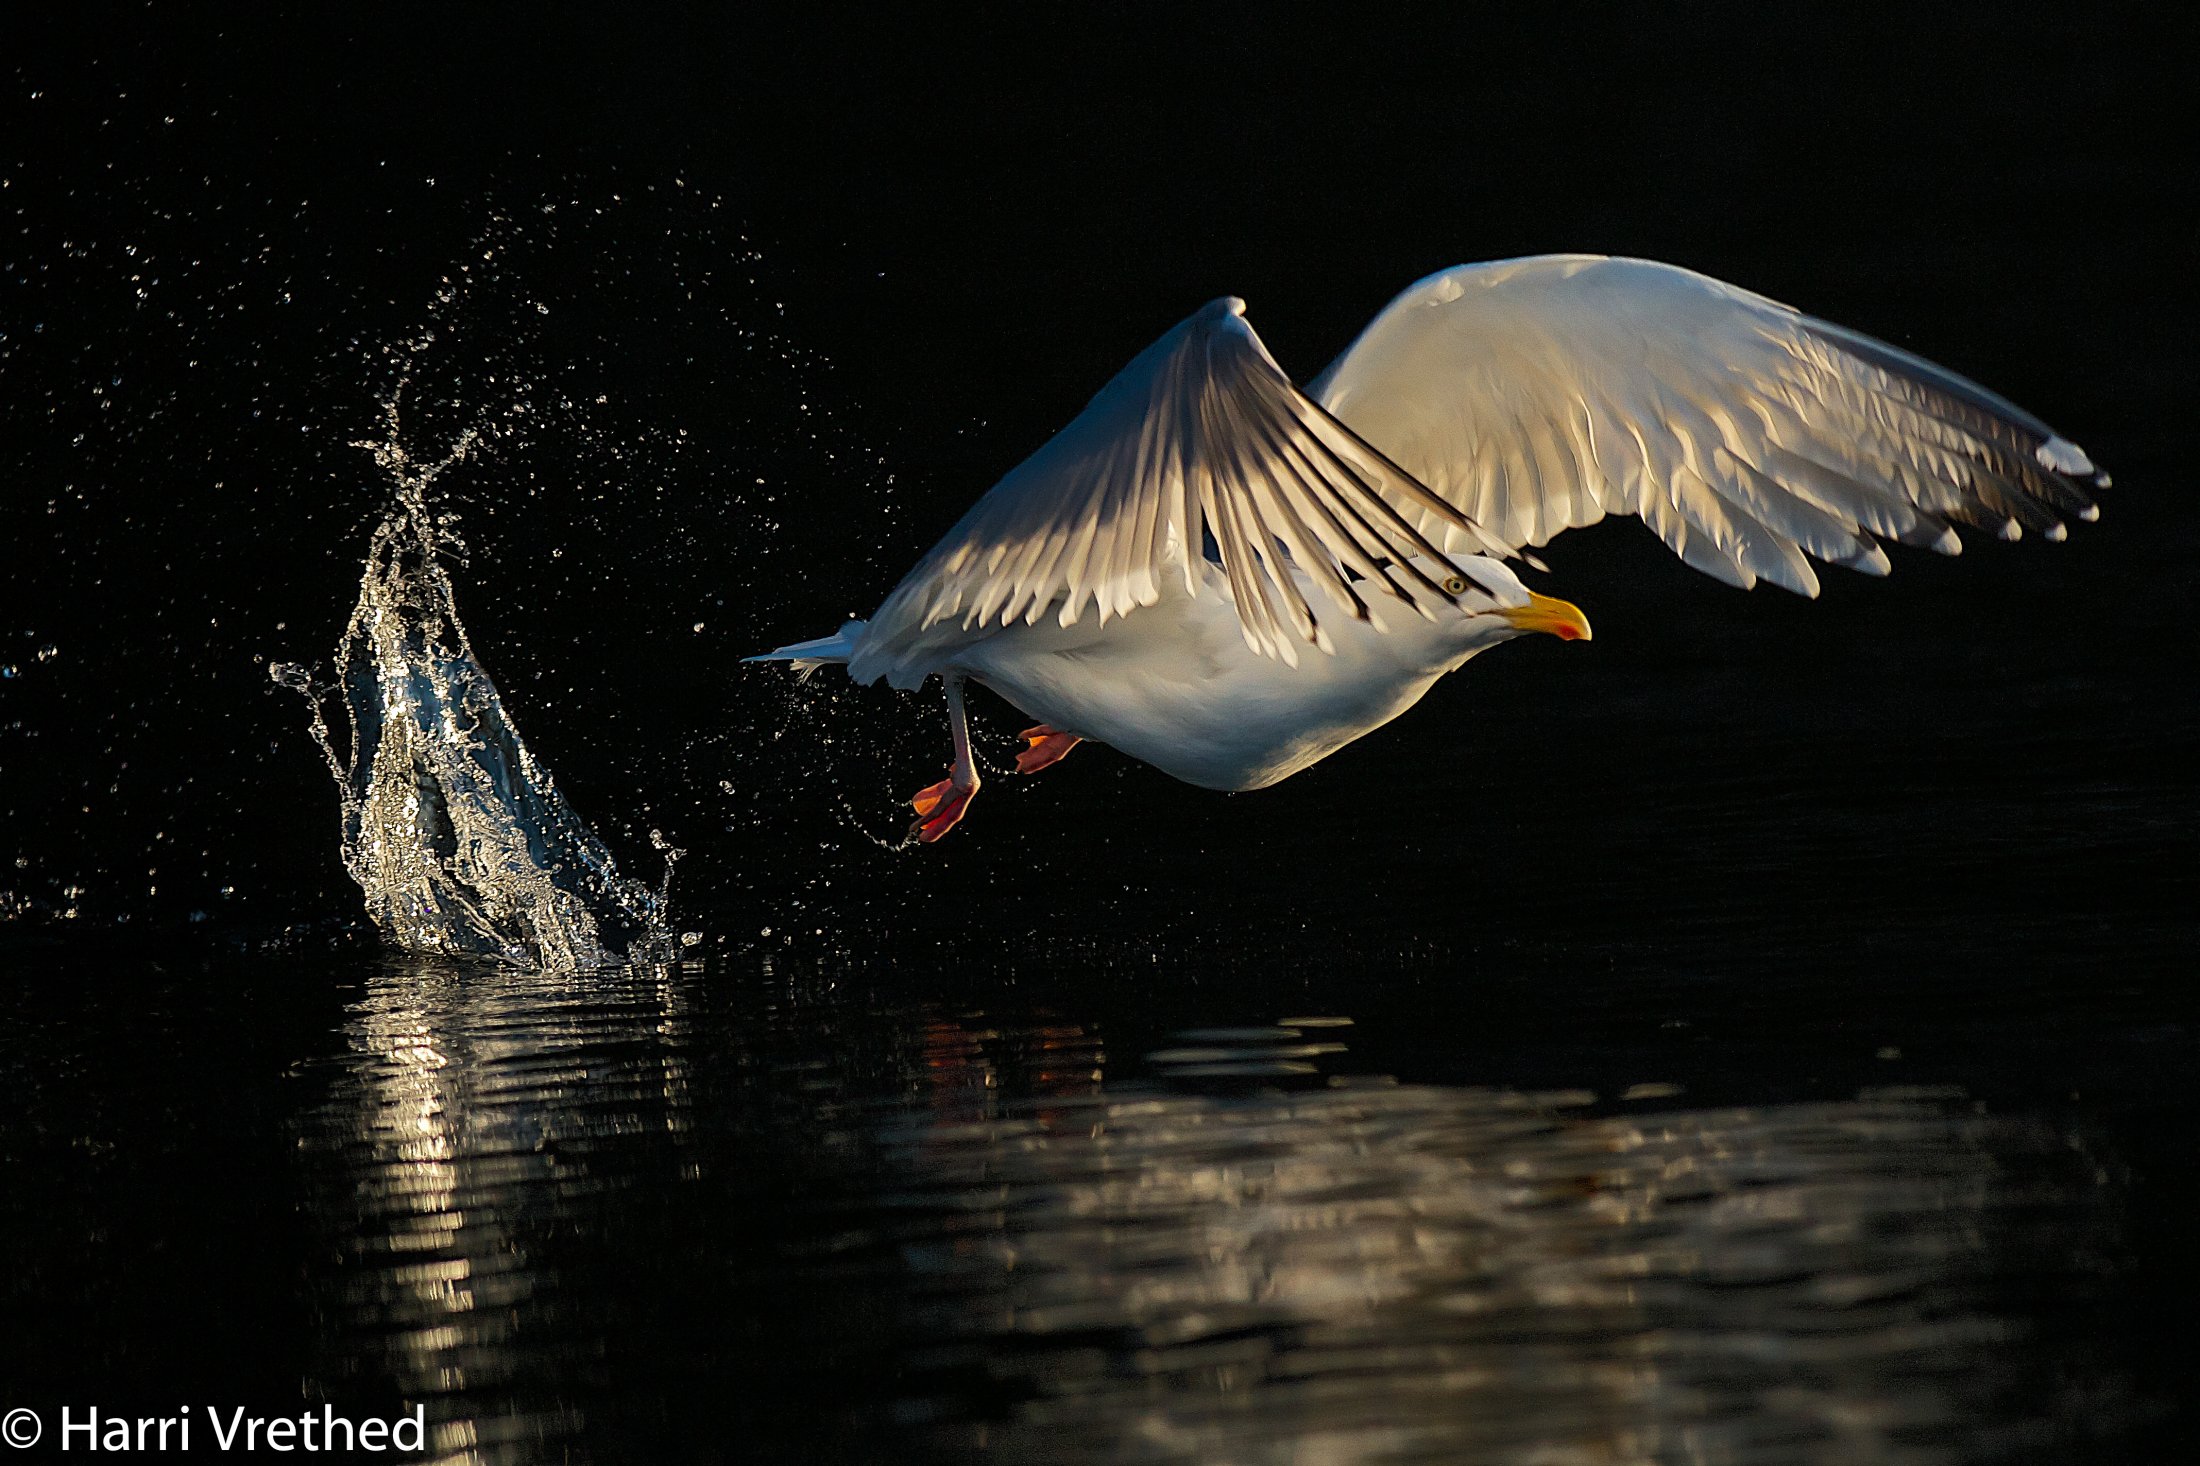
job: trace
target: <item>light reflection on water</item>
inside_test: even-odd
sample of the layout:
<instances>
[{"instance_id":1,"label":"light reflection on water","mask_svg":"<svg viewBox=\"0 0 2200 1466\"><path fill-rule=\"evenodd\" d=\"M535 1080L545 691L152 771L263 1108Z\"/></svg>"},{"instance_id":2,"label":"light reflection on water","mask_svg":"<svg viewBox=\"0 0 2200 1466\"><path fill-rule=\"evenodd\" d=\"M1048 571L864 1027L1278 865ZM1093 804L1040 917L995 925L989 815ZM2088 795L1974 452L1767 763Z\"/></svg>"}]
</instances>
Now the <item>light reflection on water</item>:
<instances>
[{"instance_id":1,"label":"light reflection on water","mask_svg":"<svg viewBox=\"0 0 2200 1466\"><path fill-rule=\"evenodd\" d=\"M2097 1292L2117 1259L2119 1180L2083 1137L1934 1091L1874 1091L1849 1101L1746 1108L1600 1104L1586 1093L1402 1083L1346 1070L1356 1032L1344 1018L1263 1014L1120 1054L1092 1020L842 1001L825 984L741 983L664 970L565 977L391 963L348 1010L347 1045L298 1133L309 1205L326 1240L316 1274L326 1389L427 1396L441 1460L668 1459L697 1448L709 1411L689 1393L786 1392L816 1457L871 1458L887 1443L1018 1460L1936 1462L2023 1456L2122 1409L2115 1380L2052 1325Z\"/></svg>"},{"instance_id":2,"label":"light reflection on water","mask_svg":"<svg viewBox=\"0 0 2200 1466\"><path fill-rule=\"evenodd\" d=\"M627 1138L676 1136L687 1124L686 1048L677 1022L678 988L657 969L616 970L579 982L551 974L407 961L389 963L348 1011L347 1053L336 1059L327 1102L305 1118L299 1143L308 1167L309 1204L328 1236L321 1312L334 1326L321 1367L330 1392L381 1385L408 1399L437 1398L449 1404L431 1436L436 1460L532 1460L582 1427L582 1412L544 1383L559 1381L582 1338L563 1318L553 1234L562 1217L584 1215L591 1197L622 1184L617 1166L599 1171L592 1152Z\"/></svg>"}]
</instances>

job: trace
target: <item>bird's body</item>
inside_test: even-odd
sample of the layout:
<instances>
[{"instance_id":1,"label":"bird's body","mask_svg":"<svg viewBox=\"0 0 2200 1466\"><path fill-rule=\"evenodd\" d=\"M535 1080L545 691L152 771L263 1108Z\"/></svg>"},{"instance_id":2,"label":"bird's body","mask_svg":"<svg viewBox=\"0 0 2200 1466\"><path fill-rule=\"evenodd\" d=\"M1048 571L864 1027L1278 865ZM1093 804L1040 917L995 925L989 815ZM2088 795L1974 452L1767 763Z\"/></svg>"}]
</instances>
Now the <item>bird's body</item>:
<instances>
[{"instance_id":1,"label":"bird's body","mask_svg":"<svg viewBox=\"0 0 2200 1466\"><path fill-rule=\"evenodd\" d=\"M1813 558L1878 575L1890 568L1880 537L1956 552L1951 520L2060 539L2063 515L2094 517L2088 489L2107 484L2082 451L2012 404L1920 358L1692 272L1644 261L1558 256L1450 269L1407 288L1304 393L1293 387L1252 333L1235 298L1212 302L1141 353L1070 425L987 494L907 576L870 620L754 660L845 664L855 680L913 688L937 674L946 685L957 757L948 777L915 798L923 840L952 829L979 784L962 714L961 683L976 678L1040 721L1019 768L1035 773L1085 738L1108 744L1189 783L1226 790L1260 789L1302 770L1410 708L1437 679L1488 647L1531 631L1587 637L1579 610L1525 588L1505 560L1609 512L1637 513L1689 564L1746 589L1760 578L1815 596Z\"/></svg>"},{"instance_id":2,"label":"bird's body","mask_svg":"<svg viewBox=\"0 0 2200 1466\"><path fill-rule=\"evenodd\" d=\"M1352 619L1335 628L1336 655L1306 658L1295 668L1247 647L1220 568L1203 562L1201 594L1188 595L1172 580L1152 606L1101 626L1085 620L1065 628L1050 619L1014 625L970 642L950 668L993 689L1041 724L1113 747L1189 784L1238 792L1266 787L1307 767L1411 708L1435 681L1490 645L1517 633L1499 618L1458 613L1427 623L1417 617L1387 633Z\"/></svg>"}]
</instances>

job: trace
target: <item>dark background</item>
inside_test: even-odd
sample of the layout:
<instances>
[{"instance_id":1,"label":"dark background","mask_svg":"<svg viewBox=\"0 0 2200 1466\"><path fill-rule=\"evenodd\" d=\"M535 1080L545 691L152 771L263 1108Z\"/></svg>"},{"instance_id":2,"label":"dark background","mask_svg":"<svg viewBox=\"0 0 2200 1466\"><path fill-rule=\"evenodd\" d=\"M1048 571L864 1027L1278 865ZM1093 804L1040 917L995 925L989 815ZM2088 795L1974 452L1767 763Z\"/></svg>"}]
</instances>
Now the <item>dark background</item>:
<instances>
[{"instance_id":1,"label":"dark background","mask_svg":"<svg viewBox=\"0 0 2200 1466\"><path fill-rule=\"evenodd\" d=\"M733 12L116 10L94 31L13 23L5 115L6 334L0 365L8 565L0 868L34 920L288 929L351 916L324 776L261 660L328 657L388 488L362 452L399 343L440 320L408 403L415 451L432 452L475 412L531 399L534 423L443 481L473 552L459 590L479 650L536 749L633 866L653 825L691 852L681 890L715 948L769 926L854 940L1116 936L1159 929L1236 944L1334 923L1384 943L1577 923L1628 931L1744 847L1809 869L1769 919L1832 922L1920 897L1982 920L2176 898L2191 812L2190 523L2171 459L2183 313L2173 298L2190 173L2171 115L2172 37L2136 12L1846 10L1804 15L1686 6L1658 10L1383 8L1294 27L1261 8L785 20ZM1591 612L1593 647L1519 646L1444 684L1416 714L1281 789L1242 799L1187 789L1097 749L1022 789L998 778L946 849L884 857L852 825L889 837L945 747L936 701L823 684L794 712L779 676L735 659L868 610L935 534L1147 340L1209 296L1235 291L1285 366L1310 377L1398 287L1444 264L1554 249L1636 253L1696 266L1929 354L2034 407L2118 475L2103 521L2061 546L1976 544L1957 562L1903 552L1888 584L1831 574L1821 603L1723 588L1681 569L1632 520L1565 537L1545 585ZM2087 803L2104 779L2135 791L2111 812ZM1015 715L987 709L998 764ZM443 280L471 282L457 305L430 311Z\"/></svg>"},{"instance_id":2,"label":"dark background","mask_svg":"<svg viewBox=\"0 0 2200 1466\"><path fill-rule=\"evenodd\" d=\"M437 485L470 550L455 578L470 632L529 742L632 870L652 871L651 828L682 847L677 920L737 972L827 971L854 1005L1058 1008L1136 1053L1176 1028L1304 1007L1358 1013L1354 1063L1410 1080L1532 1087L1675 1076L1701 1104L1842 1098L1878 1080L1939 1084L2098 1139L2129 1195L2123 1279L2076 1329L2116 1340L2150 1409L2190 1394L2194 741L2192 526L2185 473L2190 181L2183 52L2160 8L1964 7L1125 7L792 19L726 7L144 8L8 17L0 40L0 668L0 921L21 1112L18 1302L68 1329L25 1379L225 1385L236 1373L208 1336L284 1374L297 1288L281 1245L236 1301L221 1266L274 1206L292 1057L323 1045L377 968L337 851L336 799L269 661L329 658L390 485L358 447L402 374L407 441L429 458L470 422L492 441ZM1478 661L1405 718L1273 791L1225 798L1092 747L1030 783L996 777L945 845L885 851L947 755L938 701L737 665L739 657L867 613L930 541L1145 343L1212 295L1235 292L1285 368L1308 379L1405 283L1451 263L1559 250L1640 254L1699 268L1931 356L2036 410L2116 474L2101 520L2060 545L1972 543L1956 561L1898 549L1888 582L1828 572L1820 601L1730 590L1684 569L1631 520L1564 536L1537 585L1588 610L1592 645L1523 644ZM802 1414L851 1384L760 1353L755 1408ZM579 1270L673 1348L690 1339L652 1293ZM144 1205L143 1175L220 1198L169 1221ZM988 696L977 711L993 767L1022 722ZM69 1258L111 1232L120 1260L77 1287ZM72 1136L150 1136L86 1160ZM204 1315L209 1336L157 1327L155 1315ZM32 1207L33 1179L82 1206Z\"/></svg>"}]
</instances>

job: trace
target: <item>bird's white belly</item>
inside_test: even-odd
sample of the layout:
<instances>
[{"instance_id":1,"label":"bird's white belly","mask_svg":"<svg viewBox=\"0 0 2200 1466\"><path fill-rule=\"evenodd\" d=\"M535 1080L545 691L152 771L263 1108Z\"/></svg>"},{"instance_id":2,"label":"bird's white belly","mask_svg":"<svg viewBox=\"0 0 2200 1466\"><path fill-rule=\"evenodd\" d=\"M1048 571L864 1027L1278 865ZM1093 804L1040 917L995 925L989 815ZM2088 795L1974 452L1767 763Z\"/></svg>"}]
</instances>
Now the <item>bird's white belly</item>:
<instances>
[{"instance_id":1,"label":"bird's white belly","mask_svg":"<svg viewBox=\"0 0 2200 1466\"><path fill-rule=\"evenodd\" d=\"M1193 600L1175 596L1101 627L1088 621L1063 629L1050 620L1008 628L963 649L956 664L1045 724L1106 744L1194 785L1227 790L1262 788L1298 772L1412 707L1438 677L1473 653L1454 644L1432 646L1428 637L1377 633L1354 622L1334 630L1340 646L1335 656L1308 647L1295 668L1248 649L1228 598L1213 593Z\"/></svg>"}]
</instances>

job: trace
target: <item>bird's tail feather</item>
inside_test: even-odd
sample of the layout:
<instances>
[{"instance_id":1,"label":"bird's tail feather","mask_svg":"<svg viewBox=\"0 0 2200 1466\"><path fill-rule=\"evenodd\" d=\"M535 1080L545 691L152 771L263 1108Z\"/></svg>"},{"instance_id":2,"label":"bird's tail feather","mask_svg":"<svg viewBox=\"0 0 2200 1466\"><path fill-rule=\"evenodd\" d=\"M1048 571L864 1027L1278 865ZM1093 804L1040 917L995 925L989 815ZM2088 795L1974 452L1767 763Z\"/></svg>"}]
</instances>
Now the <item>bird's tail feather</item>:
<instances>
[{"instance_id":1,"label":"bird's tail feather","mask_svg":"<svg viewBox=\"0 0 2200 1466\"><path fill-rule=\"evenodd\" d=\"M784 646L769 652L745 658L744 662L762 662L783 661L792 663L798 677L807 678L822 666L848 662L868 625L862 620L850 620L834 635Z\"/></svg>"}]
</instances>

